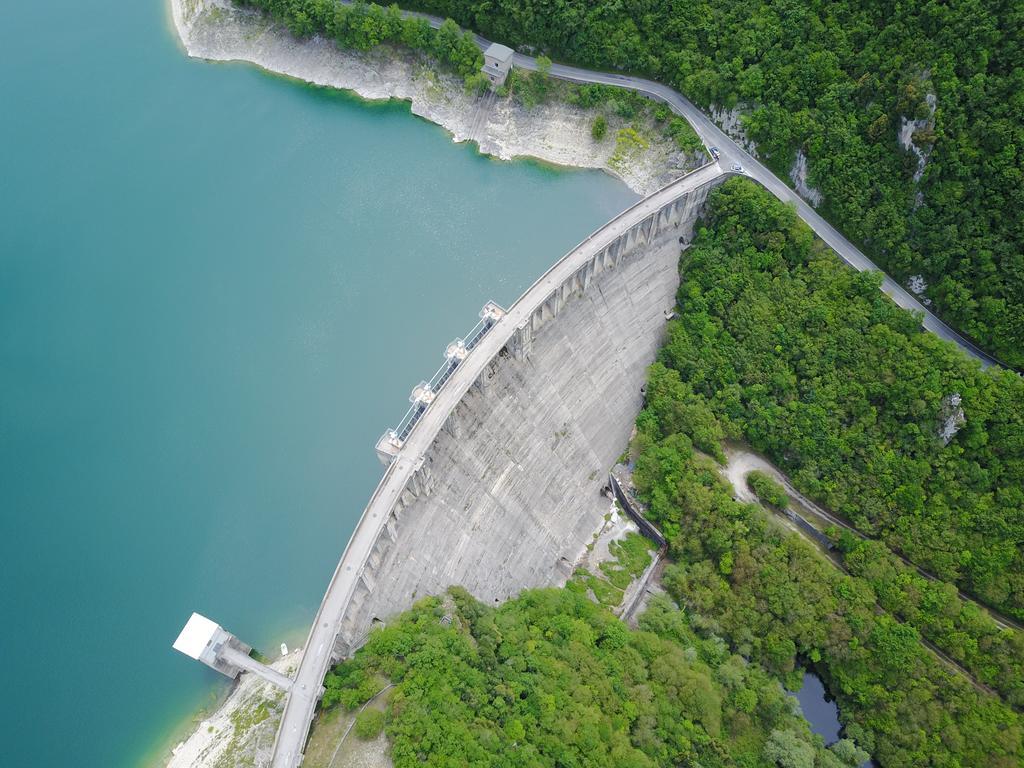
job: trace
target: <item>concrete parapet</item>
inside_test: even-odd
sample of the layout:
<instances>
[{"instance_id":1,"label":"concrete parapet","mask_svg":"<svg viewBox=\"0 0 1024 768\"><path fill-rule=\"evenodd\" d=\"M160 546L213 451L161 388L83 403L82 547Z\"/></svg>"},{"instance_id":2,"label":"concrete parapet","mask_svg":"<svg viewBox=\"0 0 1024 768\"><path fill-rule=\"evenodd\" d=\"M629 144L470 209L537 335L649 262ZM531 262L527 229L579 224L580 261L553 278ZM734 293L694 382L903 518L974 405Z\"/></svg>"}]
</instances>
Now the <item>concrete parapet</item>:
<instances>
[{"instance_id":1,"label":"concrete parapet","mask_svg":"<svg viewBox=\"0 0 1024 768\"><path fill-rule=\"evenodd\" d=\"M388 466L398 454L401 448L402 444L394 430L387 430L379 439L375 447L376 454L383 465Z\"/></svg>"}]
</instances>

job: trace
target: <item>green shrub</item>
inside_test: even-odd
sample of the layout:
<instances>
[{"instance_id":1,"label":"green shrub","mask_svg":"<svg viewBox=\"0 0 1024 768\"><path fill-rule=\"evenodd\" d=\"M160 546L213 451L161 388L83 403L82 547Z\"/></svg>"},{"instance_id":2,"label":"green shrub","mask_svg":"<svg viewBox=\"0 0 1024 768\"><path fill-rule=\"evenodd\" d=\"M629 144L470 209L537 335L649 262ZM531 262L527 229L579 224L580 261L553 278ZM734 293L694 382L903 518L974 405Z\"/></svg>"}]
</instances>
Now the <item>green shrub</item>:
<instances>
[{"instance_id":1,"label":"green shrub","mask_svg":"<svg viewBox=\"0 0 1024 768\"><path fill-rule=\"evenodd\" d=\"M695 152L700 150L703 146L702 141L687 121L680 117L673 117L667 122L666 132L675 142L680 149L686 152Z\"/></svg>"},{"instance_id":2,"label":"green shrub","mask_svg":"<svg viewBox=\"0 0 1024 768\"><path fill-rule=\"evenodd\" d=\"M765 472L755 471L746 476L748 485L761 502L775 509L783 510L789 506L789 500L783 488Z\"/></svg>"},{"instance_id":3,"label":"green shrub","mask_svg":"<svg viewBox=\"0 0 1024 768\"><path fill-rule=\"evenodd\" d=\"M632 101L627 98L623 98L621 92L618 98L611 102L617 115L622 118L628 120L632 120L637 114L637 107Z\"/></svg>"},{"instance_id":4,"label":"green shrub","mask_svg":"<svg viewBox=\"0 0 1024 768\"><path fill-rule=\"evenodd\" d=\"M624 590L632 583L633 579L641 575L650 564L652 560L650 552L652 544L643 536L636 533L630 533L621 540L611 542L609 546L609 553L614 556L614 560L600 563L599 568L610 583L618 589Z\"/></svg>"},{"instance_id":5,"label":"green shrub","mask_svg":"<svg viewBox=\"0 0 1024 768\"><path fill-rule=\"evenodd\" d=\"M385 721L385 715L383 711L368 708L357 715L354 729L357 736L363 740L372 740L378 737L382 731Z\"/></svg>"},{"instance_id":6,"label":"green shrub","mask_svg":"<svg viewBox=\"0 0 1024 768\"><path fill-rule=\"evenodd\" d=\"M595 141L599 141L603 139L607 132L607 121L603 115L598 115L594 120L591 127L591 133L592 137Z\"/></svg>"},{"instance_id":7,"label":"green shrub","mask_svg":"<svg viewBox=\"0 0 1024 768\"><path fill-rule=\"evenodd\" d=\"M465 79L465 87L467 94L484 95L490 89L490 79L482 72L478 72L469 75Z\"/></svg>"},{"instance_id":8,"label":"green shrub","mask_svg":"<svg viewBox=\"0 0 1024 768\"><path fill-rule=\"evenodd\" d=\"M584 85L573 85L569 88L566 99L569 103L584 109L590 109L598 106L604 103L607 99L609 94L606 86L598 84L586 84Z\"/></svg>"}]
</instances>

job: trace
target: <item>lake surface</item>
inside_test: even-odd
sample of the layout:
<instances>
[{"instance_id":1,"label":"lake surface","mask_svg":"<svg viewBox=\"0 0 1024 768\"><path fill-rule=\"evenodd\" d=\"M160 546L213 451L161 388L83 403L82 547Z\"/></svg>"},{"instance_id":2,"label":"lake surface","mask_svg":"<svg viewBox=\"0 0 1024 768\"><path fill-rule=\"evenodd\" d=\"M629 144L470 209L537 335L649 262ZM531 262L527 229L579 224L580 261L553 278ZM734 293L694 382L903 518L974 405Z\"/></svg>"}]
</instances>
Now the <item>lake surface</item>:
<instances>
[{"instance_id":1,"label":"lake surface","mask_svg":"<svg viewBox=\"0 0 1024 768\"><path fill-rule=\"evenodd\" d=\"M163 0L76 2L10 5L0 32L0 433L5 695L3 765L84 768L140 765L153 757L191 713L222 688L215 674L172 651L170 644L192 610L201 611L264 651L301 642L335 563L381 471L373 452L374 441L405 412L410 388L438 368L445 343L472 328L481 305L490 298L506 305L571 246L636 198L623 185L597 172L556 171L530 163L501 164L481 157L398 105L372 105L239 66L189 61L178 47Z\"/></svg>"}]
</instances>

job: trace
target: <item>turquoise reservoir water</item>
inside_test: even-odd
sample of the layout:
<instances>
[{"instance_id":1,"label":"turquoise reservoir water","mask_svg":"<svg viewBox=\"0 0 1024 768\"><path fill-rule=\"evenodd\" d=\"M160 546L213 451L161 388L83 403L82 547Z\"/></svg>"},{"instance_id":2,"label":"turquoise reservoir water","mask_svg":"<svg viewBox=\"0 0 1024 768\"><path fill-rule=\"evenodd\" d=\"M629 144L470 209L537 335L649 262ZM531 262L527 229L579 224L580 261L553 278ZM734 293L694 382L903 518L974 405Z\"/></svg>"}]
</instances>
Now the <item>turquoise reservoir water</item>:
<instances>
[{"instance_id":1,"label":"turquoise reservoir water","mask_svg":"<svg viewBox=\"0 0 1024 768\"><path fill-rule=\"evenodd\" d=\"M471 327L485 299L508 303L556 258L635 197L622 185L598 173L553 171L528 163L501 164L482 158L398 105L371 105L238 66L188 61L176 44L161 0L76 2L10 4L0 31L0 489L4 685L2 766L100 768L137 765L218 687L214 675L169 648L190 610L201 611L265 650L302 636L351 529L380 474L371 446L403 414L411 385L436 370L444 344Z\"/></svg>"}]
</instances>

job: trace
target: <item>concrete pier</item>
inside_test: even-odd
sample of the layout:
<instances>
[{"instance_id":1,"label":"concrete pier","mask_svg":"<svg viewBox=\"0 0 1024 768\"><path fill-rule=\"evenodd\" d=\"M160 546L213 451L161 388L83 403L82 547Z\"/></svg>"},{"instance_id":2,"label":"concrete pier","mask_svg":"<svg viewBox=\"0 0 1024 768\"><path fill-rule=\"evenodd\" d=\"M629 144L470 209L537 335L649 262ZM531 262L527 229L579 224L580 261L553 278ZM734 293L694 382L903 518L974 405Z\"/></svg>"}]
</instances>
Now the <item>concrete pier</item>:
<instances>
[{"instance_id":1,"label":"concrete pier","mask_svg":"<svg viewBox=\"0 0 1024 768\"><path fill-rule=\"evenodd\" d=\"M211 620L197 613L193 613L173 644L174 649L206 665L234 680L242 671L248 671L287 691L291 688L293 680L251 657L251 646L246 644Z\"/></svg>"}]
</instances>

